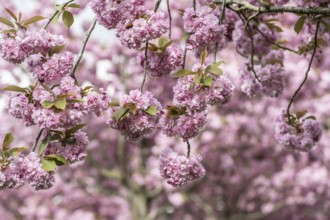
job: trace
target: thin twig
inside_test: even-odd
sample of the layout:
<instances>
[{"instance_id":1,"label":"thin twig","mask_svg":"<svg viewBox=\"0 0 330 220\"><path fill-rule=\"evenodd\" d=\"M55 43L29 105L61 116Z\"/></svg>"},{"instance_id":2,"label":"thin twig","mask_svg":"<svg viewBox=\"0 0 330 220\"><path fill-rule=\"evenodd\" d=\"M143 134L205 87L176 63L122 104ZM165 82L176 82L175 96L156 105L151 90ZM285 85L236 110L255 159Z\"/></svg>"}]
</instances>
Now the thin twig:
<instances>
[{"instance_id":1,"label":"thin twig","mask_svg":"<svg viewBox=\"0 0 330 220\"><path fill-rule=\"evenodd\" d=\"M243 17L244 18L240 17L245 24L244 19L246 20L246 24L245 25L247 28L247 32L249 36L251 45L251 49L250 60L251 68L255 78L258 82L261 82L255 70L254 65L254 43L252 30L249 23L247 22L246 18L243 13L242 15Z\"/></svg>"},{"instance_id":2,"label":"thin twig","mask_svg":"<svg viewBox=\"0 0 330 220\"><path fill-rule=\"evenodd\" d=\"M158 0L155 6L154 12L157 12L158 9L162 1L163 0Z\"/></svg>"},{"instance_id":3,"label":"thin twig","mask_svg":"<svg viewBox=\"0 0 330 220\"><path fill-rule=\"evenodd\" d=\"M193 0L193 9L196 10L196 0Z\"/></svg>"},{"instance_id":4,"label":"thin twig","mask_svg":"<svg viewBox=\"0 0 330 220\"><path fill-rule=\"evenodd\" d=\"M147 74L147 66L148 52L147 54L148 50L148 41L146 41L146 43L144 53L144 58L145 56L144 63L144 75L140 90L142 93L144 85L146 80Z\"/></svg>"},{"instance_id":5,"label":"thin twig","mask_svg":"<svg viewBox=\"0 0 330 220\"><path fill-rule=\"evenodd\" d=\"M40 138L44 129L41 129L38 134L35 140L33 148L33 151L35 151L38 144Z\"/></svg>"},{"instance_id":6,"label":"thin twig","mask_svg":"<svg viewBox=\"0 0 330 220\"><path fill-rule=\"evenodd\" d=\"M169 0L166 0L167 8L169 19L169 39L171 39L172 25L172 19L170 5Z\"/></svg>"},{"instance_id":7,"label":"thin twig","mask_svg":"<svg viewBox=\"0 0 330 220\"><path fill-rule=\"evenodd\" d=\"M183 58L182 69L184 69L185 68L186 58L187 51L186 44L185 45L184 49Z\"/></svg>"},{"instance_id":8,"label":"thin twig","mask_svg":"<svg viewBox=\"0 0 330 220\"><path fill-rule=\"evenodd\" d=\"M188 140L186 141L187 145L187 158L191 157L190 156L191 148L191 146Z\"/></svg>"},{"instance_id":9,"label":"thin twig","mask_svg":"<svg viewBox=\"0 0 330 220\"><path fill-rule=\"evenodd\" d=\"M52 21L57 15L57 14L61 12L58 10L48 19L48 20L46 24L44 25L43 29L47 29L47 28ZM62 5L64 6L62 7L65 7L69 4L75 0L70 0L68 1Z\"/></svg>"},{"instance_id":10,"label":"thin twig","mask_svg":"<svg viewBox=\"0 0 330 220\"><path fill-rule=\"evenodd\" d=\"M251 4L247 1L241 0L226 0L226 6L234 5L238 5L240 8L238 10L246 9L257 12L264 13L280 13L282 12L299 14L310 15L314 14L315 15L330 15L330 8L326 7L312 7L308 8L300 7L295 7L287 6L289 7L283 6L256 6ZM222 4L225 0L216 0L212 3L218 4Z\"/></svg>"},{"instance_id":11,"label":"thin twig","mask_svg":"<svg viewBox=\"0 0 330 220\"><path fill-rule=\"evenodd\" d=\"M225 12L226 6L225 8L226 2L226 0L224 0L221 8L221 15L219 20L219 24L222 24L225 17ZM214 58L214 62L216 62L217 58L218 43L217 41L215 45Z\"/></svg>"},{"instance_id":12,"label":"thin twig","mask_svg":"<svg viewBox=\"0 0 330 220\"><path fill-rule=\"evenodd\" d=\"M306 71L305 76L303 80L296 91L294 93L289 102L287 109L287 115L289 124L291 124L290 111L291 106L295 98L299 92L306 81L307 80L309 71L310 71L313 60L316 53L317 47L318 46L317 42L318 32L320 24L320 20L317 21L317 23L314 38L313 53L312 51L311 59L310 59L308 67Z\"/></svg>"},{"instance_id":13,"label":"thin twig","mask_svg":"<svg viewBox=\"0 0 330 220\"><path fill-rule=\"evenodd\" d=\"M273 41L266 35L257 27L256 26L256 30L270 43L276 46L277 47L282 49L285 50L298 54L299 54L299 52L294 50L290 48L285 47Z\"/></svg>"},{"instance_id":14,"label":"thin twig","mask_svg":"<svg viewBox=\"0 0 330 220\"><path fill-rule=\"evenodd\" d=\"M82 45L79 52L77 60L76 60L70 73L70 76L74 78L77 82L75 75L75 72L83 56L83 54L84 52L89 39L95 27L97 22L96 18L95 17L88 31L86 32L84 40L83 39Z\"/></svg>"}]
</instances>

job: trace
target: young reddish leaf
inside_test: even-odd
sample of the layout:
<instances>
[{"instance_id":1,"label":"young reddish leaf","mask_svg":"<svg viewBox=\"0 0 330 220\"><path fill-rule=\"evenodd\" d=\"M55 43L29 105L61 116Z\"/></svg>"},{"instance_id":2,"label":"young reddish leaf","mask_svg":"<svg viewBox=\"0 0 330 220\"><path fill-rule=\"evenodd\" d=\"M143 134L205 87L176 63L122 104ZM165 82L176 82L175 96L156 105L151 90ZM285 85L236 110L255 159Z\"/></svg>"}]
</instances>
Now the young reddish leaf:
<instances>
[{"instance_id":1,"label":"young reddish leaf","mask_svg":"<svg viewBox=\"0 0 330 220\"><path fill-rule=\"evenodd\" d=\"M16 92L26 93L27 91L27 90L21 87L19 87L14 85L11 85L7 86L1 90Z\"/></svg>"},{"instance_id":2,"label":"young reddish leaf","mask_svg":"<svg viewBox=\"0 0 330 220\"><path fill-rule=\"evenodd\" d=\"M13 28L15 28L15 25L9 20L5 18L1 17L0 18L0 22L4 24Z\"/></svg>"},{"instance_id":3,"label":"young reddish leaf","mask_svg":"<svg viewBox=\"0 0 330 220\"><path fill-rule=\"evenodd\" d=\"M42 16L36 15L38 16L34 16L30 18L23 22L23 25L26 26L39 21L44 19L47 18Z\"/></svg>"},{"instance_id":4,"label":"young reddish leaf","mask_svg":"<svg viewBox=\"0 0 330 220\"><path fill-rule=\"evenodd\" d=\"M9 9L9 8L4 7L5 9L12 18L16 21L18 20L14 12Z\"/></svg>"}]
</instances>

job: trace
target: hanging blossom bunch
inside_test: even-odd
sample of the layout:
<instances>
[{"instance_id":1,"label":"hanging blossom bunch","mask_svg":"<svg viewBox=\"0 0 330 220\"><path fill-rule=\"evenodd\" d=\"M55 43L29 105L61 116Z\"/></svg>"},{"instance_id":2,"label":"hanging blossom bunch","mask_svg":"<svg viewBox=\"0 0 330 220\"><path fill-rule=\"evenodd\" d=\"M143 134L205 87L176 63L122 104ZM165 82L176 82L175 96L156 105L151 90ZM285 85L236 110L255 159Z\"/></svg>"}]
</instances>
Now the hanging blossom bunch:
<instances>
[{"instance_id":1,"label":"hanging blossom bunch","mask_svg":"<svg viewBox=\"0 0 330 220\"><path fill-rule=\"evenodd\" d=\"M24 124L27 126L36 125L42 129L44 128L49 129L76 125L81 122L81 117L86 114L95 112L96 115L100 115L100 111L106 110L110 99L103 93L94 91L89 87L81 89L79 86L75 85L75 81L71 76L67 76L62 79L60 85L52 89L45 84L41 83L27 88L14 87L10 86L5 89L13 91L7 104L8 112L14 117L18 119L22 119Z\"/></svg>"},{"instance_id":2,"label":"hanging blossom bunch","mask_svg":"<svg viewBox=\"0 0 330 220\"><path fill-rule=\"evenodd\" d=\"M282 94L284 87L284 77L285 75L283 67L283 62L284 56L282 51L276 50L278 51L272 51L264 57L261 60L259 65L254 65L255 70L258 81L253 74L251 64L247 63L241 68L240 73L242 80L241 91L250 97L256 97L262 94L269 97L276 97Z\"/></svg>"},{"instance_id":3,"label":"hanging blossom bunch","mask_svg":"<svg viewBox=\"0 0 330 220\"><path fill-rule=\"evenodd\" d=\"M185 156L181 156L171 150L167 148L161 153L160 159L160 165L159 167L161 175L169 184L175 187L179 187L189 182L197 180L203 177L206 171L200 162L202 158L198 155L193 155L188 158Z\"/></svg>"},{"instance_id":4,"label":"hanging blossom bunch","mask_svg":"<svg viewBox=\"0 0 330 220\"><path fill-rule=\"evenodd\" d=\"M230 101L234 90L234 86L228 78L222 74L222 70L218 66L223 62L220 61L210 65L204 65L204 61L207 55L206 49L201 55L201 62L193 65L192 70L184 69L177 72L175 76L179 77L178 81L176 85L173 89L174 93L174 97L173 99L174 105L182 106L187 108L192 111L204 111L208 105L212 106L221 104L221 105L225 104Z\"/></svg>"},{"instance_id":5,"label":"hanging blossom bunch","mask_svg":"<svg viewBox=\"0 0 330 220\"><path fill-rule=\"evenodd\" d=\"M300 152L307 152L311 150L320 139L322 135L322 128L320 122L318 122L314 116L304 117L307 111L299 112L294 116L290 115L290 121L288 120L287 115L285 109L282 109L278 115L275 120L275 137L276 141L285 146L287 149Z\"/></svg>"},{"instance_id":6,"label":"hanging blossom bunch","mask_svg":"<svg viewBox=\"0 0 330 220\"><path fill-rule=\"evenodd\" d=\"M198 50L203 50L211 45L216 45L214 44L219 43L219 48L225 47L227 42L226 37L227 30L226 25L220 24L219 20L219 16L216 12L215 9L208 6L202 6L195 10L192 8L186 8L183 15L184 29L189 35L187 42L187 49Z\"/></svg>"},{"instance_id":7,"label":"hanging blossom bunch","mask_svg":"<svg viewBox=\"0 0 330 220\"><path fill-rule=\"evenodd\" d=\"M144 5L146 3L140 0L134 1L125 0L120 2L112 1L101 1L97 0L91 2L92 8L97 15L97 19L106 27L110 29L115 28L116 30L116 35L120 40L123 45L129 48L136 49L140 48L142 43L160 37L163 33L167 32L169 28L165 13L161 12L155 12L151 10L146 9ZM99 2L103 2L100 5Z\"/></svg>"},{"instance_id":8,"label":"hanging blossom bunch","mask_svg":"<svg viewBox=\"0 0 330 220\"><path fill-rule=\"evenodd\" d=\"M152 93L148 91L144 92L137 90L132 90L129 94L124 96L119 102L118 106L109 109L109 119L107 123L109 124L111 128L118 130L128 139L133 140L140 139L144 136L152 132L155 128L159 120L162 109L162 107L158 100L154 98Z\"/></svg>"},{"instance_id":9,"label":"hanging blossom bunch","mask_svg":"<svg viewBox=\"0 0 330 220\"><path fill-rule=\"evenodd\" d=\"M17 64L21 63L29 56L34 54L43 53L48 53L48 51L57 46L63 45L65 44L63 36L59 35L55 35L50 33L46 30L43 29L39 31L20 30L11 32L4 35L2 40L0 40L0 54L2 58L11 63Z\"/></svg>"},{"instance_id":10,"label":"hanging blossom bunch","mask_svg":"<svg viewBox=\"0 0 330 220\"><path fill-rule=\"evenodd\" d=\"M11 134L7 134L3 142L1 150L0 163L0 190L7 188L11 189L21 187L27 181L34 189L38 190L42 190L47 189L51 187L55 181L54 173L46 170L42 168L41 160L37 153L31 152L25 155L20 152L27 150L27 147L10 147L14 139Z\"/></svg>"},{"instance_id":11,"label":"hanging blossom bunch","mask_svg":"<svg viewBox=\"0 0 330 220\"><path fill-rule=\"evenodd\" d=\"M150 43L148 44L146 68L148 72L151 76L160 77L168 75L174 71L179 69L182 65L183 61L183 53L182 49L178 44L171 41L165 38L160 37L157 45ZM142 50L138 55L137 59L141 66L144 67L145 58L145 54Z\"/></svg>"}]
</instances>

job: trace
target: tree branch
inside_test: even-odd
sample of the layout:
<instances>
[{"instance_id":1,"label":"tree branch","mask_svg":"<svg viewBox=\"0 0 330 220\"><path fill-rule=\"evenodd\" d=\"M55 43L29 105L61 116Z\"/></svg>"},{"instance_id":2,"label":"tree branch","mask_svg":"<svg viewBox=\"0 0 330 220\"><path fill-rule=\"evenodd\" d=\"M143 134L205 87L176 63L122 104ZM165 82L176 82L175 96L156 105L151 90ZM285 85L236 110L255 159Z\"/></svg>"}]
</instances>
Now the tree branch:
<instances>
[{"instance_id":1,"label":"tree branch","mask_svg":"<svg viewBox=\"0 0 330 220\"><path fill-rule=\"evenodd\" d=\"M47 28L52 21L57 15L57 14L61 12L58 10L48 19L48 21L43 28L43 29L47 29ZM63 4L63 7L67 6L68 4L74 1L75 0L71 0L67 1L67 2Z\"/></svg>"},{"instance_id":2,"label":"tree branch","mask_svg":"<svg viewBox=\"0 0 330 220\"><path fill-rule=\"evenodd\" d=\"M75 75L75 72L83 56L83 54L85 50L87 44L92 32L95 28L97 21L95 17L88 31L86 32L84 40L83 40L81 48L79 52L77 60L75 62L71 72L70 71L70 76L74 78L77 82Z\"/></svg>"},{"instance_id":3,"label":"tree branch","mask_svg":"<svg viewBox=\"0 0 330 220\"><path fill-rule=\"evenodd\" d=\"M317 22L314 38L313 53L312 51L311 59L310 59L308 67L306 71L305 76L303 80L296 91L294 93L289 102L287 109L287 116L289 124L291 124L290 112L290 108L295 98L299 92L306 81L308 77L308 74L311 68L312 63L317 49L318 43L317 45L317 40L318 32L320 24L320 18Z\"/></svg>"},{"instance_id":4,"label":"tree branch","mask_svg":"<svg viewBox=\"0 0 330 220\"><path fill-rule=\"evenodd\" d=\"M313 7L309 8L297 7L293 7L287 6L289 7L281 6L260 6L260 7L253 5L246 1L242 0L226 0L226 6L229 6L234 4L249 10L262 13L283 13L281 12L292 13L300 14L313 15L311 14L317 15L321 14L322 15L330 15L330 8L324 7ZM225 0L216 0L212 3L218 4L222 4Z\"/></svg>"}]
</instances>

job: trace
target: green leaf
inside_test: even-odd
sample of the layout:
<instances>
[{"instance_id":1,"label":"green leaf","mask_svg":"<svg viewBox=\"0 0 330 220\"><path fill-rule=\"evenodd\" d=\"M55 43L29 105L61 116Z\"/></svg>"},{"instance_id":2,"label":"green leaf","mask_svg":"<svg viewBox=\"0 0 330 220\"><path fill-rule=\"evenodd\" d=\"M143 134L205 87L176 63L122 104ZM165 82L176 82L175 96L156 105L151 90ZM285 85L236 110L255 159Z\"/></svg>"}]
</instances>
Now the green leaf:
<instances>
[{"instance_id":1,"label":"green leaf","mask_svg":"<svg viewBox=\"0 0 330 220\"><path fill-rule=\"evenodd\" d=\"M170 42L172 42L168 39L163 37L160 37L158 41L158 46L161 48L165 47L164 46Z\"/></svg>"},{"instance_id":2,"label":"green leaf","mask_svg":"<svg viewBox=\"0 0 330 220\"><path fill-rule=\"evenodd\" d=\"M42 168L44 170L48 172L51 171L55 171L56 164L54 160L43 159L41 162Z\"/></svg>"},{"instance_id":3,"label":"green leaf","mask_svg":"<svg viewBox=\"0 0 330 220\"><path fill-rule=\"evenodd\" d=\"M178 71L174 74L174 77L180 77L190 75L192 75L197 74L191 70L187 69L182 69Z\"/></svg>"},{"instance_id":4,"label":"green leaf","mask_svg":"<svg viewBox=\"0 0 330 220\"><path fill-rule=\"evenodd\" d=\"M54 161L57 166L67 165L68 163L68 162L63 156L51 154L52 155L48 155L43 158L50 161Z\"/></svg>"},{"instance_id":5,"label":"green leaf","mask_svg":"<svg viewBox=\"0 0 330 220\"><path fill-rule=\"evenodd\" d=\"M67 11L64 11L62 17L62 19L65 25L69 28L71 27L74 22L74 18L71 12Z\"/></svg>"},{"instance_id":6,"label":"green leaf","mask_svg":"<svg viewBox=\"0 0 330 220\"><path fill-rule=\"evenodd\" d=\"M14 85L10 85L6 87L1 90L10 91L17 92L26 93L27 91L27 90L21 87L19 87Z\"/></svg>"},{"instance_id":7,"label":"green leaf","mask_svg":"<svg viewBox=\"0 0 330 220\"><path fill-rule=\"evenodd\" d=\"M306 117L305 120L308 119L316 120L316 117L313 115Z\"/></svg>"},{"instance_id":8,"label":"green leaf","mask_svg":"<svg viewBox=\"0 0 330 220\"><path fill-rule=\"evenodd\" d=\"M4 24L13 28L15 28L15 25L9 20L5 18L1 17L0 18L0 22Z\"/></svg>"},{"instance_id":9,"label":"green leaf","mask_svg":"<svg viewBox=\"0 0 330 220\"><path fill-rule=\"evenodd\" d=\"M2 30L0 33L1 34L14 33L15 33L18 31L14 29L8 29L6 30Z\"/></svg>"},{"instance_id":10,"label":"green leaf","mask_svg":"<svg viewBox=\"0 0 330 220\"><path fill-rule=\"evenodd\" d=\"M78 4L72 3L68 5L67 6L67 7L76 8L80 8L80 5Z\"/></svg>"},{"instance_id":11,"label":"green leaf","mask_svg":"<svg viewBox=\"0 0 330 220\"><path fill-rule=\"evenodd\" d=\"M5 9L12 18L16 21L18 20L14 12L9 9L9 8L4 7Z\"/></svg>"},{"instance_id":12,"label":"green leaf","mask_svg":"<svg viewBox=\"0 0 330 220\"><path fill-rule=\"evenodd\" d=\"M136 104L132 103L125 103L123 107L126 109L130 109L128 110L134 114L136 113L137 108Z\"/></svg>"},{"instance_id":13,"label":"green leaf","mask_svg":"<svg viewBox=\"0 0 330 220\"><path fill-rule=\"evenodd\" d=\"M301 16L303 17L300 17L297 21L294 26L294 29L297 34L299 34L302 29L305 22L306 17L305 16Z\"/></svg>"},{"instance_id":14,"label":"green leaf","mask_svg":"<svg viewBox=\"0 0 330 220\"><path fill-rule=\"evenodd\" d=\"M30 148L28 147L13 147L15 148L11 148L8 150L8 154L11 156L16 156L20 153Z\"/></svg>"},{"instance_id":15,"label":"green leaf","mask_svg":"<svg viewBox=\"0 0 330 220\"><path fill-rule=\"evenodd\" d=\"M210 87L212 84L213 80L212 76L208 75L210 76L206 76L203 80L203 85L206 86Z\"/></svg>"},{"instance_id":16,"label":"green leaf","mask_svg":"<svg viewBox=\"0 0 330 220\"><path fill-rule=\"evenodd\" d=\"M194 82L197 86L198 85L201 83L203 76L202 74L196 74L194 78Z\"/></svg>"},{"instance_id":17,"label":"green leaf","mask_svg":"<svg viewBox=\"0 0 330 220\"><path fill-rule=\"evenodd\" d=\"M59 99L54 102L54 106L58 109L63 110L65 110L67 104L66 99L62 98L64 99Z\"/></svg>"},{"instance_id":18,"label":"green leaf","mask_svg":"<svg viewBox=\"0 0 330 220\"><path fill-rule=\"evenodd\" d=\"M207 49L206 49L201 53L200 58L201 65L202 63L203 65L208 54L207 53Z\"/></svg>"},{"instance_id":19,"label":"green leaf","mask_svg":"<svg viewBox=\"0 0 330 220\"><path fill-rule=\"evenodd\" d=\"M221 74L222 76L223 72L221 69L216 66L211 65L207 67L205 71L205 72L220 76Z\"/></svg>"},{"instance_id":20,"label":"green leaf","mask_svg":"<svg viewBox=\"0 0 330 220\"><path fill-rule=\"evenodd\" d=\"M15 22L15 23L20 29L27 30L27 27L18 22Z\"/></svg>"},{"instance_id":21,"label":"green leaf","mask_svg":"<svg viewBox=\"0 0 330 220\"><path fill-rule=\"evenodd\" d=\"M9 149L10 144L14 141L14 138L12 134L11 133L7 133L5 136L4 141L3 139L2 150L5 151L8 149Z\"/></svg>"},{"instance_id":22,"label":"green leaf","mask_svg":"<svg viewBox=\"0 0 330 220\"><path fill-rule=\"evenodd\" d=\"M45 109L49 109L54 106L54 102L51 102L46 100L46 101L43 102L42 105Z\"/></svg>"},{"instance_id":23,"label":"green leaf","mask_svg":"<svg viewBox=\"0 0 330 220\"><path fill-rule=\"evenodd\" d=\"M153 105L149 106L145 111L147 113L151 115L156 116L157 114L157 107Z\"/></svg>"},{"instance_id":24,"label":"green leaf","mask_svg":"<svg viewBox=\"0 0 330 220\"><path fill-rule=\"evenodd\" d=\"M297 119L298 119L302 118L305 114L306 115L308 111L304 110L305 111L300 111L296 112L296 115Z\"/></svg>"},{"instance_id":25,"label":"green leaf","mask_svg":"<svg viewBox=\"0 0 330 220\"><path fill-rule=\"evenodd\" d=\"M57 23L59 19L61 13L59 12L58 11L52 20L53 23Z\"/></svg>"},{"instance_id":26,"label":"green leaf","mask_svg":"<svg viewBox=\"0 0 330 220\"><path fill-rule=\"evenodd\" d=\"M23 22L23 25L26 26L31 24L45 19L46 17L41 16L37 15L35 16L34 16L30 18Z\"/></svg>"},{"instance_id":27,"label":"green leaf","mask_svg":"<svg viewBox=\"0 0 330 220\"><path fill-rule=\"evenodd\" d=\"M115 169L110 170L106 169L101 169L101 174L106 177L112 179L116 179L120 180L122 177L120 170L115 168Z\"/></svg>"},{"instance_id":28,"label":"green leaf","mask_svg":"<svg viewBox=\"0 0 330 220\"><path fill-rule=\"evenodd\" d=\"M75 126L67 130L66 130L65 134L66 132L66 135L71 135L75 133L79 130L86 126L88 124L79 124Z\"/></svg>"},{"instance_id":29,"label":"green leaf","mask_svg":"<svg viewBox=\"0 0 330 220\"><path fill-rule=\"evenodd\" d=\"M49 134L48 136L43 139L39 147L38 153L40 154L38 155L42 155L42 154L47 147L51 139L51 135Z\"/></svg>"},{"instance_id":30,"label":"green leaf","mask_svg":"<svg viewBox=\"0 0 330 220\"><path fill-rule=\"evenodd\" d=\"M49 56L53 56L51 55L59 53L61 52L65 49L66 45L60 45L56 46L50 49L50 51L48 53Z\"/></svg>"},{"instance_id":31,"label":"green leaf","mask_svg":"<svg viewBox=\"0 0 330 220\"><path fill-rule=\"evenodd\" d=\"M114 116L115 120L120 121L129 111L129 109L124 108L120 108L113 113L113 118Z\"/></svg>"}]
</instances>

